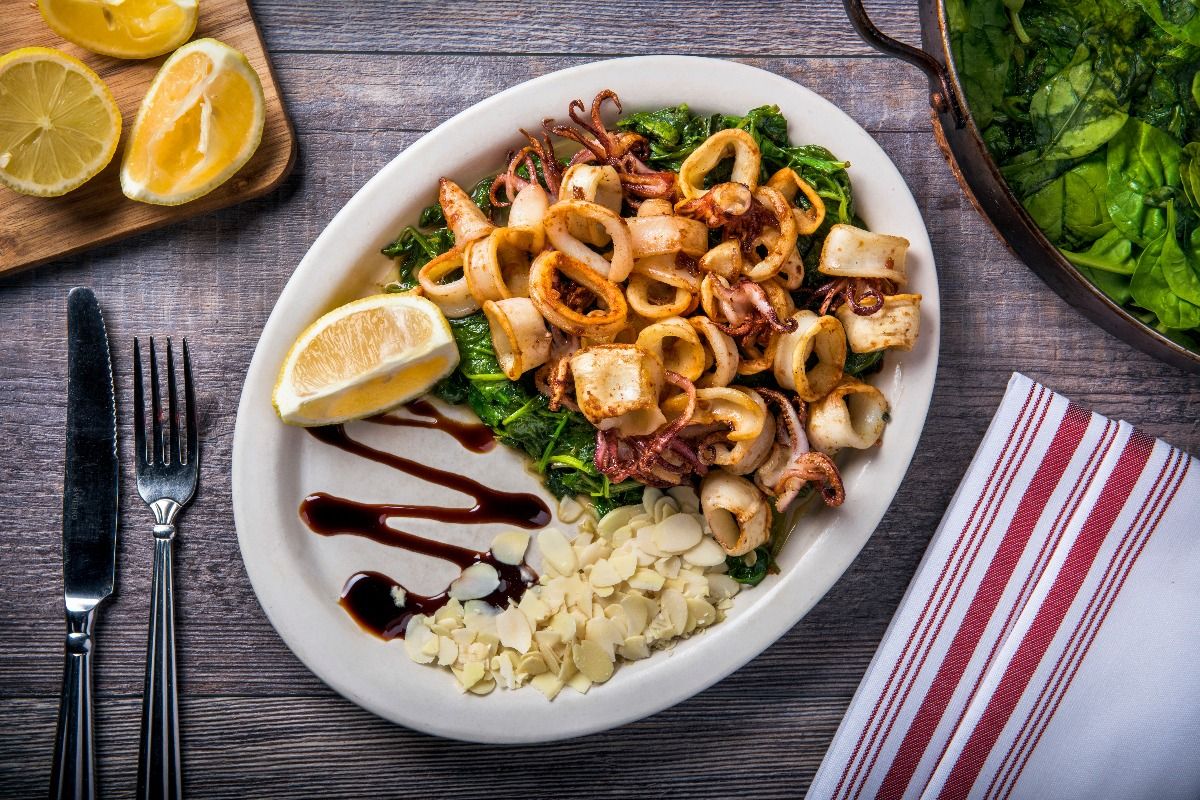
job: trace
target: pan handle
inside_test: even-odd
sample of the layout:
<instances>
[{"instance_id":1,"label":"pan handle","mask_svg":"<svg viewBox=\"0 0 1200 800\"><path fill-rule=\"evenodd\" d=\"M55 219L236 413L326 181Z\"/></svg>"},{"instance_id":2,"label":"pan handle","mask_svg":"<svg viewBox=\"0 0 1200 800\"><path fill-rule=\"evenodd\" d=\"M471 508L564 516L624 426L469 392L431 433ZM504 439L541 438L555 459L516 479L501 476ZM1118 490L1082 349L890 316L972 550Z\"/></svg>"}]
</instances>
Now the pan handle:
<instances>
[{"instance_id":1,"label":"pan handle","mask_svg":"<svg viewBox=\"0 0 1200 800\"><path fill-rule=\"evenodd\" d=\"M965 128L966 120L964 112L953 89L948 70L927 52L892 38L881 32L870 19L861 0L843 0L848 17L856 31L864 41L879 51L907 62L921 69L928 77L932 85L931 105L939 113L949 113L953 118L957 128Z\"/></svg>"}]
</instances>

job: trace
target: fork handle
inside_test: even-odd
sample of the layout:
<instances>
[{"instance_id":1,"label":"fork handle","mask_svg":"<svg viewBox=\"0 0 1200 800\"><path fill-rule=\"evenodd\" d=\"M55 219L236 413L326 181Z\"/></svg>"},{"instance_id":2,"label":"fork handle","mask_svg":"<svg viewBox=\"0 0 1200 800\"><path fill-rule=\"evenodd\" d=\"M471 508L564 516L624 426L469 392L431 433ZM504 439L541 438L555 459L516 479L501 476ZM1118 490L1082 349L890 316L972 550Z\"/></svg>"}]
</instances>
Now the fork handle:
<instances>
[{"instance_id":1,"label":"fork handle","mask_svg":"<svg viewBox=\"0 0 1200 800\"><path fill-rule=\"evenodd\" d=\"M151 609L138 772L138 799L143 800L182 800L182 788L175 652L172 549L175 527L170 524L156 524L154 528L155 544Z\"/></svg>"},{"instance_id":2,"label":"fork handle","mask_svg":"<svg viewBox=\"0 0 1200 800\"><path fill-rule=\"evenodd\" d=\"M92 800L95 796L95 781L92 702L92 630L96 617L96 609L92 607L84 610L69 610L67 614L68 630L66 638L64 676L49 797L53 800Z\"/></svg>"}]
</instances>

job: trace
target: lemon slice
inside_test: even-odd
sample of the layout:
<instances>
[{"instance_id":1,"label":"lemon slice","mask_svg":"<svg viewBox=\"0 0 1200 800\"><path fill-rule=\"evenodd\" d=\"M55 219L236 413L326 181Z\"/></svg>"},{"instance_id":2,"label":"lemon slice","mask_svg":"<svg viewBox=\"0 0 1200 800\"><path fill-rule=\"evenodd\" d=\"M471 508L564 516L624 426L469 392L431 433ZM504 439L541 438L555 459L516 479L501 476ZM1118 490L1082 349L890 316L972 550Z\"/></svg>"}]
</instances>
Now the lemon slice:
<instances>
[{"instance_id":1,"label":"lemon slice","mask_svg":"<svg viewBox=\"0 0 1200 800\"><path fill-rule=\"evenodd\" d=\"M121 188L130 199L158 205L177 205L202 196L225 182L251 157L261 141L264 119L264 97L259 77L242 53L214 39L201 39L184 45L168 58L156 76L140 108L125 149L121 171Z\"/></svg>"},{"instance_id":2,"label":"lemon slice","mask_svg":"<svg viewBox=\"0 0 1200 800\"><path fill-rule=\"evenodd\" d=\"M458 366L459 354L448 324L438 307L423 297L383 293L352 302L324 315L305 330L291 348L282 367L273 394L273 403L283 422L305 426L332 424L378 414L421 395Z\"/></svg>"},{"instance_id":3,"label":"lemon slice","mask_svg":"<svg viewBox=\"0 0 1200 800\"><path fill-rule=\"evenodd\" d=\"M144 59L164 54L174 49L191 37L197 22L197 0L38 0L38 7L47 24L65 39L94 52L119 58Z\"/></svg>"},{"instance_id":4,"label":"lemon slice","mask_svg":"<svg viewBox=\"0 0 1200 800\"><path fill-rule=\"evenodd\" d=\"M121 115L110 91L101 79L83 63L61 51L39 47L27 47L0 56L0 183L24 194L42 196L59 196L81 185L102 170L112 159L121 131Z\"/></svg>"}]
</instances>

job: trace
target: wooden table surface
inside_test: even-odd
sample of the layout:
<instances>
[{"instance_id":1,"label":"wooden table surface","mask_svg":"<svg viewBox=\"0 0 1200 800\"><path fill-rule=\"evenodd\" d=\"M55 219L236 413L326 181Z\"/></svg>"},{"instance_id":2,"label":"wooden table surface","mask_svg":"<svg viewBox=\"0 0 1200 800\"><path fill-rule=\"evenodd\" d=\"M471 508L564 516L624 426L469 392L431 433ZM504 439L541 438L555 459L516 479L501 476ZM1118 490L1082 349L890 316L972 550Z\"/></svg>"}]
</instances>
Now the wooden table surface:
<instances>
[{"instance_id":1,"label":"wooden table surface","mask_svg":"<svg viewBox=\"0 0 1200 800\"><path fill-rule=\"evenodd\" d=\"M187 335L195 355L205 431L202 490L181 524L176 560L179 651L186 783L189 796L241 798L312 797L797 797L807 786L1013 370L1020 370L1104 414L1125 418L1185 449L1200 453L1200 379L1160 364L1096 328L1052 293L998 242L958 189L931 136L924 77L860 44L835 3L738 2L579 3L313 2L262 0L254 3L301 144L297 169L281 190L261 199L37 269L0 283L0 559L0 796L41 797L48 783L61 676L62 622L60 529L65 376L64 303L69 287L89 284L102 299L115 349L119 404L129 403L130 349L133 335ZM876 534L837 586L795 629L740 671L693 699L643 721L600 735L548 746L495 748L438 740L386 723L336 695L305 669L275 634L256 601L240 560L231 512L229 476L233 426L243 375L264 322L294 266L332 216L370 176L424 132L469 105L514 84L574 64L621 55L668 52L739 59L801 82L843 107L875 137L899 167L920 203L933 241L942 289L941 370L927 426L905 483ZM133 796L152 547L145 512L126 473L117 595L102 617L96 668L99 771L104 797ZM875 0L870 6L882 27L912 42L919 38L914 2Z\"/></svg>"}]
</instances>

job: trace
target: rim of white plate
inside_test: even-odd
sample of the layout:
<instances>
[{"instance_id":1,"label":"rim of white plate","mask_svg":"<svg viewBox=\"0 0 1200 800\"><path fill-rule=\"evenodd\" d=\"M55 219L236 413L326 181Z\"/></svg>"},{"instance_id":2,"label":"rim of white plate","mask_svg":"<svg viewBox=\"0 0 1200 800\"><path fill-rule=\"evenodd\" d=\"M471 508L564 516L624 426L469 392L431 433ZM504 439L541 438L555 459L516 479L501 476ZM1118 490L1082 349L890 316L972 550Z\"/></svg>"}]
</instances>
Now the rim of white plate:
<instances>
[{"instance_id":1,"label":"rim of white plate","mask_svg":"<svg viewBox=\"0 0 1200 800\"><path fill-rule=\"evenodd\" d=\"M288 282L267 321L247 373L235 426L232 479L234 515L243 559L255 593L273 626L300 660L335 691L385 719L436 735L475 742L526 743L555 740L606 730L656 713L702 691L751 660L795 625L847 569L882 519L908 468L925 421L936 374L940 323L938 285L931 246L920 211L897 168L870 135L835 105L806 88L776 74L736 62L689 56L642 56L587 63L527 81L477 103L425 134L380 170L344 206L315 241ZM823 144L847 160L862 216L878 228L910 238L910 290L924 294L921 338L912 353L891 353L875 382L886 389L893 412L883 447L851 457L843 470L851 503L803 519L781 556L781 573L736 598L728 620L643 662L623 666L608 683L580 696L566 691L549 703L536 690L496 691L486 698L459 694L448 673L409 662L399 642L382 643L360 630L336 604L337 585L305 598L306 575L297 562L297 536L311 536L284 497L272 498L287 477L277 464L303 433L278 423L269 401L278 364L299 332L323 312L358 295L387 264L377 252L430 199L440 173L481 175L498 164L517 128L561 112L571 98L589 98L601 88L615 88L629 112L685 102L700 111L742 112L758 105L777 103L787 118L793 141ZM449 153L463 170L444 166ZM383 657L387 646L400 654Z\"/></svg>"}]
</instances>

